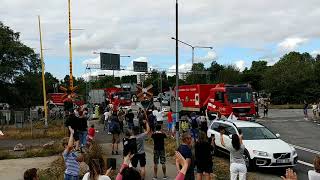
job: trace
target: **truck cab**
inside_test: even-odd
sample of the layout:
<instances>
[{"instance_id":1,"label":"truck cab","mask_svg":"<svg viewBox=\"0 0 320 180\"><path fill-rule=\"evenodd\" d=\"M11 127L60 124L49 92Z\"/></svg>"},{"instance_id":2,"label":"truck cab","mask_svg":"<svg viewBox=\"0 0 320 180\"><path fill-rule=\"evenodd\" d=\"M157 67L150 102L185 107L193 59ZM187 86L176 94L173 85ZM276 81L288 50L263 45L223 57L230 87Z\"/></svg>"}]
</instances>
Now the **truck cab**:
<instances>
[{"instance_id":1,"label":"truck cab","mask_svg":"<svg viewBox=\"0 0 320 180\"><path fill-rule=\"evenodd\" d=\"M252 90L248 85L228 85L220 84L210 90L210 93L206 103L207 105L207 112L208 118L213 117L212 114L217 114L220 116L228 116L232 113L241 120L252 120L255 113L255 109Z\"/></svg>"}]
</instances>

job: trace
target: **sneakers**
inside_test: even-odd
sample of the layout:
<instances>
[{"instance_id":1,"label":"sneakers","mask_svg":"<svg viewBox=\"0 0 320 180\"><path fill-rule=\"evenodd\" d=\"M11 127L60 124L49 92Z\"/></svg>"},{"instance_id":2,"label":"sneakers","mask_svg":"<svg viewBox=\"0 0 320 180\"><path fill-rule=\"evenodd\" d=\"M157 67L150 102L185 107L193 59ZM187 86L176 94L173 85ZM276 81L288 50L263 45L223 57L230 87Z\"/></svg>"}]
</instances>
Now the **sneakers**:
<instances>
[{"instance_id":1,"label":"sneakers","mask_svg":"<svg viewBox=\"0 0 320 180\"><path fill-rule=\"evenodd\" d=\"M116 151L116 155L119 155L118 151Z\"/></svg>"},{"instance_id":2,"label":"sneakers","mask_svg":"<svg viewBox=\"0 0 320 180\"><path fill-rule=\"evenodd\" d=\"M153 177L152 180L157 180L157 177Z\"/></svg>"},{"instance_id":3,"label":"sneakers","mask_svg":"<svg viewBox=\"0 0 320 180\"><path fill-rule=\"evenodd\" d=\"M164 176L163 179L163 180L167 180L168 178L168 176Z\"/></svg>"},{"instance_id":4,"label":"sneakers","mask_svg":"<svg viewBox=\"0 0 320 180\"><path fill-rule=\"evenodd\" d=\"M112 155L115 155L114 151L112 151Z\"/></svg>"}]
</instances>

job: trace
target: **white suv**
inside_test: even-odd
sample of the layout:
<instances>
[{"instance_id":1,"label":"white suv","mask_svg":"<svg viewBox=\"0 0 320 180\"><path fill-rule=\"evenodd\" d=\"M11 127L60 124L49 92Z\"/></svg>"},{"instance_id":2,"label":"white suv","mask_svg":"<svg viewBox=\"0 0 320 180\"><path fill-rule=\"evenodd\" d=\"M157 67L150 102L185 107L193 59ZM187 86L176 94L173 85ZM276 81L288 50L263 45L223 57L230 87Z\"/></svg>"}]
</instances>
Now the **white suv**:
<instances>
[{"instance_id":1,"label":"white suv","mask_svg":"<svg viewBox=\"0 0 320 180\"><path fill-rule=\"evenodd\" d=\"M296 165L298 158L298 156L295 149L287 143L280 139L279 140L280 135L278 134L276 135L267 128L260 124L251 122L241 121L230 121L216 120L211 123L207 132L208 137L215 136L215 153L217 150L223 152L228 153L224 146L221 145L220 138L220 134L219 130L222 126L225 130L224 138L226 143L231 143L231 138L230 138L232 134L239 134L239 130L241 130L243 135L243 143L246 149L245 150L244 158L248 169L254 169L257 167L292 167Z\"/></svg>"}]
</instances>

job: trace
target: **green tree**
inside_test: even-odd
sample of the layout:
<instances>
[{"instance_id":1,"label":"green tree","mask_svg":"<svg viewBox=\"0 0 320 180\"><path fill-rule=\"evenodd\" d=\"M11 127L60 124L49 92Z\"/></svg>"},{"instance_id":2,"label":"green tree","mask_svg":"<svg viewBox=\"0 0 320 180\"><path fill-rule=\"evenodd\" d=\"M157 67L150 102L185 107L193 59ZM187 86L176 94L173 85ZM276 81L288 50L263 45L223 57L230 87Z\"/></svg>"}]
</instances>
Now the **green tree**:
<instances>
[{"instance_id":1,"label":"green tree","mask_svg":"<svg viewBox=\"0 0 320 180\"><path fill-rule=\"evenodd\" d=\"M206 70L203 63L196 63L194 64L193 65L190 73L187 73L186 83L191 84L203 84L207 83L207 81L208 77L204 74L201 73L205 73Z\"/></svg>"},{"instance_id":2,"label":"green tree","mask_svg":"<svg viewBox=\"0 0 320 180\"><path fill-rule=\"evenodd\" d=\"M305 100L310 100L314 98L320 98L315 96L314 91L319 88L315 80L316 75L315 72L315 60L307 53L301 54L297 52L290 52L282 57L277 63L266 71L265 76L263 82L264 87L267 91L271 93L271 97L274 102L278 104L289 103L301 103Z\"/></svg>"},{"instance_id":3,"label":"green tree","mask_svg":"<svg viewBox=\"0 0 320 180\"><path fill-rule=\"evenodd\" d=\"M243 72L241 76L242 82L249 83L255 91L261 91L263 88L262 82L264 75L264 74L268 67L266 61L253 61L250 70L246 69Z\"/></svg>"},{"instance_id":4,"label":"green tree","mask_svg":"<svg viewBox=\"0 0 320 180\"><path fill-rule=\"evenodd\" d=\"M41 87L37 86L36 84L41 83L41 79L37 78L39 74L40 70L40 61L37 55L32 48L26 46L19 40L20 36L19 32L15 32L7 26L0 22L0 88L0 94L2 94L0 97L0 102L8 102L11 106L22 107L26 107L31 104L36 104L40 103L40 99L38 98L42 91ZM33 93L37 93L36 97L29 98ZM34 90L30 94L28 94L30 89ZM36 85L33 87L31 86Z\"/></svg>"},{"instance_id":5,"label":"green tree","mask_svg":"<svg viewBox=\"0 0 320 180\"><path fill-rule=\"evenodd\" d=\"M241 73L240 72L238 68L233 65L228 65L223 67L225 68L217 73L217 78L216 82L219 83L236 84L237 84L241 83L240 78Z\"/></svg>"},{"instance_id":6,"label":"green tree","mask_svg":"<svg viewBox=\"0 0 320 180\"><path fill-rule=\"evenodd\" d=\"M124 83L137 83L137 76L135 75L130 75L126 76L122 76L121 78L121 82Z\"/></svg>"},{"instance_id":7,"label":"green tree","mask_svg":"<svg viewBox=\"0 0 320 180\"><path fill-rule=\"evenodd\" d=\"M220 72L220 71L224 70L224 66L219 64L215 61L214 60L211 64L211 66L207 69L210 73L210 77L211 83L217 83L218 81L218 75Z\"/></svg>"}]
</instances>

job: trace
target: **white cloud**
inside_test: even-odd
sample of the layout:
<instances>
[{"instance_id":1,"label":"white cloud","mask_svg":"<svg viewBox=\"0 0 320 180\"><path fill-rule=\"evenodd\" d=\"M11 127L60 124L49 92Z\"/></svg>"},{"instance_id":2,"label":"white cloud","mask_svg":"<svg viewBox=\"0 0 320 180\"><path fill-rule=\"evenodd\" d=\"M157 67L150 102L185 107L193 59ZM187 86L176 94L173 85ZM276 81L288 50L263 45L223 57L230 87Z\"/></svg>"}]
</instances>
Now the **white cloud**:
<instances>
[{"instance_id":1,"label":"white cloud","mask_svg":"<svg viewBox=\"0 0 320 180\"><path fill-rule=\"evenodd\" d=\"M214 0L184 0L179 2L180 12L180 39L195 45L203 45L214 44L217 48L222 49L231 45L234 47L259 49L279 42L279 49L287 51L296 48L307 40L312 40L320 37L320 29L314 24L320 20L320 0L303 1L299 0L283 0L279 1L273 0L263 2L255 0ZM154 56L172 57L174 53L174 42L170 38L175 32L175 1L163 0L154 1L146 0L110 0L106 1L96 0L89 1L72 1L72 28L83 28L83 31L72 31L74 53L74 57L91 56L92 51L113 52L137 57L142 56L148 57L152 60ZM46 59L68 59L68 47L66 43L68 36L67 1L48 1L44 3L40 0L25 1L17 0L1 0L0 13L1 21L5 24L21 34L22 42L38 50L38 24L36 15L41 14L44 47L53 50L46 52ZM210 57L198 61L205 61L214 57ZM236 57L241 60L249 57ZM181 48L188 48L181 45ZM228 59L219 54L222 58Z\"/></svg>"},{"instance_id":2,"label":"white cloud","mask_svg":"<svg viewBox=\"0 0 320 180\"><path fill-rule=\"evenodd\" d=\"M213 51L208 51L205 57L197 58L195 58L195 63L201 62L203 63L210 62L217 59L218 58L217 54Z\"/></svg>"},{"instance_id":3,"label":"white cloud","mask_svg":"<svg viewBox=\"0 0 320 180\"><path fill-rule=\"evenodd\" d=\"M315 56L320 55L320 50L315 50L311 52L311 54L313 57L317 57Z\"/></svg>"},{"instance_id":4,"label":"white cloud","mask_svg":"<svg viewBox=\"0 0 320 180\"><path fill-rule=\"evenodd\" d=\"M180 73L185 73L191 71L192 67L192 64L191 63L188 63L184 64L180 64L178 67L179 74ZM172 65L172 66L168 68L168 72L167 74L171 76L175 75L176 67L176 65Z\"/></svg>"},{"instance_id":5,"label":"white cloud","mask_svg":"<svg viewBox=\"0 0 320 180\"><path fill-rule=\"evenodd\" d=\"M280 51L285 52L294 51L292 50L298 49L296 48L309 40L306 38L294 37L290 37L292 38L287 38L278 44L278 47Z\"/></svg>"},{"instance_id":6,"label":"white cloud","mask_svg":"<svg viewBox=\"0 0 320 180\"><path fill-rule=\"evenodd\" d=\"M90 64L88 65L96 64L100 64L100 57L98 56L99 57L87 59L82 62L83 66L84 65Z\"/></svg>"},{"instance_id":7,"label":"white cloud","mask_svg":"<svg viewBox=\"0 0 320 180\"><path fill-rule=\"evenodd\" d=\"M235 64L236 66L241 72L245 69L246 65L246 64L244 60L238 60L240 61L236 61Z\"/></svg>"}]
</instances>

